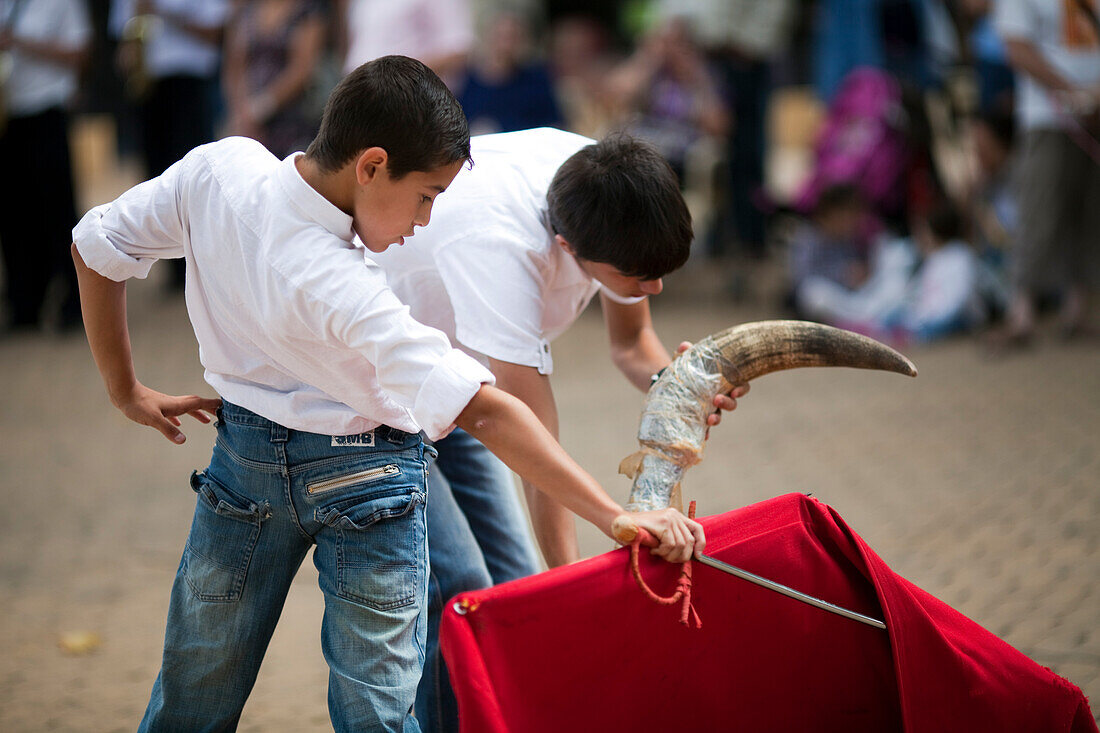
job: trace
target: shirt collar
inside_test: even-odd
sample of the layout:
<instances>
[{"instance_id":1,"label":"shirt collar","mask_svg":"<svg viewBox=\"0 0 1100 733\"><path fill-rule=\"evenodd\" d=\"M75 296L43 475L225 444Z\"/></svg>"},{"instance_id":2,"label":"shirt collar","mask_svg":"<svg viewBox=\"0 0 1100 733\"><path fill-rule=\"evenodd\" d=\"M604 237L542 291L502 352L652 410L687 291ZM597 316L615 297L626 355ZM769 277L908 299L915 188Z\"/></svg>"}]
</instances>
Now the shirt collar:
<instances>
[{"instance_id":1,"label":"shirt collar","mask_svg":"<svg viewBox=\"0 0 1100 733\"><path fill-rule=\"evenodd\" d=\"M354 235L352 218L326 199L308 183L302 177L296 167L295 162L298 157L305 154L299 152L291 154L280 163L277 173L277 179L293 205L308 218L316 222L332 234L350 243Z\"/></svg>"}]
</instances>

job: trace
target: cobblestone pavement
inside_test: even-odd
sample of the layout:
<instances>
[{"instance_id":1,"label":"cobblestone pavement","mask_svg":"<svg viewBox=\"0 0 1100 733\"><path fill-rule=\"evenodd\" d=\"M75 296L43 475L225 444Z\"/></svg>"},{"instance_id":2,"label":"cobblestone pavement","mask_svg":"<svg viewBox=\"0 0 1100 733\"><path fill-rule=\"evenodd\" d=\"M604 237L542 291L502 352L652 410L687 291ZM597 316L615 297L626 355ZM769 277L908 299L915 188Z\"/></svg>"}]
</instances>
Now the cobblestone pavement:
<instances>
[{"instance_id":1,"label":"cobblestone pavement","mask_svg":"<svg viewBox=\"0 0 1100 733\"><path fill-rule=\"evenodd\" d=\"M850 370L800 370L765 377L713 433L703 462L689 473L684 496L699 499L701 514L713 514L790 491L810 491L834 507L894 569L1100 699L1100 349L1046 340L1037 349L999 361L984 360L969 340L907 350L920 369L919 379ZM82 337L19 336L0 341L0 364L7 392L0 418L0 472L6 506L0 525L0 731L124 731L136 727L156 673L169 589L194 506L186 476L208 460L212 430L192 422L187 445L175 448L153 431L132 425L109 406ZM617 497L624 498L629 484L615 473L619 460L632 451L641 399L611 367L597 307L555 344L555 383L565 447ZM326 671L319 648L321 601L312 564L306 561L294 585L240 729L247 731L326 731ZM182 302L162 296L153 282L132 287L131 315L139 374L149 384L166 391L206 393ZM673 292L655 302L655 319L666 343L695 339L732 324L775 315L759 307L739 305L695 287L696 280L716 281L716 274L696 268L671 282ZM88 655L66 656L57 640L70 630L95 632L102 643ZM583 552L594 555L610 547L601 534L584 525L580 529Z\"/></svg>"}]
</instances>

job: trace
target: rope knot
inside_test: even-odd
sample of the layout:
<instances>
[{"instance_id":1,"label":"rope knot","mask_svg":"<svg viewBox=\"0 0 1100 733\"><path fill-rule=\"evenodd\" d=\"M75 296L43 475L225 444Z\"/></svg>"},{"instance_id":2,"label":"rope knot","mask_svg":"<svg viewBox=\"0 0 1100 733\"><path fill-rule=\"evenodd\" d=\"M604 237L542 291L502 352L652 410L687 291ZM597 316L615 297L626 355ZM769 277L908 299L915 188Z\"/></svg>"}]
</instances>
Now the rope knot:
<instances>
[{"instance_id":1,"label":"rope knot","mask_svg":"<svg viewBox=\"0 0 1100 733\"><path fill-rule=\"evenodd\" d=\"M692 562L690 558L682 564L680 576L674 593L670 596L665 597L657 594L648 586L641 574L639 563L639 552L641 541L640 536L631 543L631 558L630 562L632 574L639 587L649 599L660 605L673 605L681 602L680 624L687 626L692 625L696 628L701 628L701 621L691 601L692 581ZM696 507L696 502L692 501L689 505L688 517L694 519Z\"/></svg>"}]
</instances>

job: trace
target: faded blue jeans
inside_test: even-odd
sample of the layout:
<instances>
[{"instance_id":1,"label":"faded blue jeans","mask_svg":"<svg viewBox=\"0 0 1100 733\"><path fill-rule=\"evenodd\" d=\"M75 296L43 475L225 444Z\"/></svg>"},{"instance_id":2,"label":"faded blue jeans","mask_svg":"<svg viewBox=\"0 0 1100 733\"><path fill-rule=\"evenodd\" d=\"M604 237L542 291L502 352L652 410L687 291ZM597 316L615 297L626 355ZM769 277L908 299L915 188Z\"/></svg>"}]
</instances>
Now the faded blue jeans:
<instances>
[{"instance_id":1,"label":"faded blue jeans","mask_svg":"<svg viewBox=\"0 0 1100 733\"><path fill-rule=\"evenodd\" d=\"M322 650L330 669L328 699L331 720L336 731L420 731L411 711L424 657L427 583L426 472L432 451L419 437L383 426L363 435L334 437L291 430L227 402L218 413L217 438L209 468L191 477L198 505L172 590L161 671L155 682L140 731L234 731L282 609L290 583L311 546L325 605L321 634Z\"/></svg>"},{"instance_id":2,"label":"faded blue jeans","mask_svg":"<svg viewBox=\"0 0 1100 733\"><path fill-rule=\"evenodd\" d=\"M511 471L476 439L460 429L455 429L450 435L434 444L439 456L429 470L428 530L430 557L427 652L423 676L416 696L416 714L425 733L440 733L458 730L456 701L439 647L439 625L445 602L459 593L482 588L534 574L539 570L538 560Z\"/></svg>"}]
</instances>

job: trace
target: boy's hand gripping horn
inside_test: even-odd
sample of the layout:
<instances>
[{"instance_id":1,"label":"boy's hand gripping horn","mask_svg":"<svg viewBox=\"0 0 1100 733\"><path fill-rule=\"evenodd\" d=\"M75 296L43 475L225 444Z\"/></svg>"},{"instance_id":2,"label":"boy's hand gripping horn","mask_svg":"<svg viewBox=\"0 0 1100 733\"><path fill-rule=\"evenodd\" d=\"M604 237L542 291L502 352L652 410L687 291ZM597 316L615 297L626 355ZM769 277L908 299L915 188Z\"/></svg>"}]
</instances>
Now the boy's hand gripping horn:
<instances>
[{"instance_id":1,"label":"boy's hand gripping horn","mask_svg":"<svg viewBox=\"0 0 1100 733\"><path fill-rule=\"evenodd\" d=\"M618 471L634 480L626 510L643 511L673 506L682 510L679 488L685 470L700 461L707 432L706 417L713 412L713 398L762 375L781 370L812 366L839 366L890 371L916 377L916 368L905 356L871 338L821 324L799 321L762 321L734 327L705 338L677 357L654 383L645 398L638 435L641 450L622 460Z\"/></svg>"},{"instance_id":2,"label":"boy's hand gripping horn","mask_svg":"<svg viewBox=\"0 0 1100 733\"><path fill-rule=\"evenodd\" d=\"M765 321L733 327L702 340L675 359L651 387L645 399L638 437L642 449L623 460L618 471L634 479L627 511L643 511L674 506L682 510L679 484L686 469L700 461L707 432L706 418L713 410L713 398L766 373L806 366L842 366L890 371L916 377L916 368L905 356L871 338L820 324L798 321ZM702 554L695 556L701 562L797 600L878 628L886 628L882 621L848 610ZM612 525L613 534L622 544L631 544L638 538L643 545L656 546L657 540L634 525L626 515L619 516ZM690 563L684 564L690 593ZM686 608L681 622L686 624Z\"/></svg>"}]
</instances>

